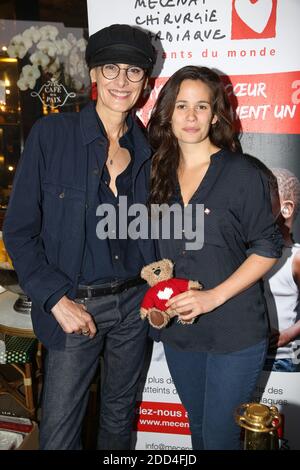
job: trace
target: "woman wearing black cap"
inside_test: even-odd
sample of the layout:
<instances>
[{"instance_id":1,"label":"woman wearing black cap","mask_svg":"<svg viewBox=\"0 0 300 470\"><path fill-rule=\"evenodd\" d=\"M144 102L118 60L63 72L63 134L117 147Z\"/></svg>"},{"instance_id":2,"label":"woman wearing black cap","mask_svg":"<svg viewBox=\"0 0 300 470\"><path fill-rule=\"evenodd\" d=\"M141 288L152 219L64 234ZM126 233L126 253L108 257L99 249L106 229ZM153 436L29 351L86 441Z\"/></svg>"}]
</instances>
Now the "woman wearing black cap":
<instances>
[{"instance_id":1,"label":"woman wearing black cap","mask_svg":"<svg viewBox=\"0 0 300 470\"><path fill-rule=\"evenodd\" d=\"M146 86L155 61L155 54L148 35L142 31L127 25L112 25L90 36L86 52L86 58L92 81L97 83L97 102L88 104L80 113L66 113L51 115L38 121L33 128L27 142L15 182L4 229L5 242L19 277L20 283L32 300L32 316L35 333L47 349L40 432L40 449L81 449L81 427L87 404L90 385L95 374L101 352L105 358L101 404L99 445L99 449L129 449L137 386L143 362L147 332L146 323L141 321L138 314L140 303L146 288L139 276L141 268L155 259L153 247L150 240L123 238L117 233L122 215L118 211L120 197L126 198L128 207L135 203L146 203L151 148L130 112ZM110 232L110 238L99 236L97 229L100 218L96 209L104 203L116 211L116 229Z\"/></svg>"}]
</instances>

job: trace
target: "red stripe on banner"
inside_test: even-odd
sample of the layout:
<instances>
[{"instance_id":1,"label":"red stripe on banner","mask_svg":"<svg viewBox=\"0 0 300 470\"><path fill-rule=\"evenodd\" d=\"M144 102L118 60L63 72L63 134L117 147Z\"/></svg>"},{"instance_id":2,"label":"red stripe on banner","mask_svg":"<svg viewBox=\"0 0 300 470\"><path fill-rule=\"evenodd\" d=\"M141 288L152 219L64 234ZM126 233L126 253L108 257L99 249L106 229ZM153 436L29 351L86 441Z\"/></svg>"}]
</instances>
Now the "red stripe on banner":
<instances>
[{"instance_id":1,"label":"red stripe on banner","mask_svg":"<svg viewBox=\"0 0 300 470\"><path fill-rule=\"evenodd\" d=\"M190 435L189 424L186 410L185 409L182 404L173 403L153 402L144 401L142 402L137 402L135 410L136 416L134 427L135 431L146 432L181 434Z\"/></svg>"},{"instance_id":2,"label":"red stripe on banner","mask_svg":"<svg viewBox=\"0 0 300 470\"><path fill-rule=\"evenodd\" d=\"M235 111L237 128L241 125L242 131L246 133L267 133L290 134L296 134L300 133L300 71L296 72L276 73L271 74L243 75L227 77L222 77L228 94Z\"/></svg>"},{"instance_id":3,"label":"red stripe on banner","mask_svg":"<svg viewBox=\"0 0 300 470\"><path fill-rule=\"evenodd\" d=\"M294 72L250 75L222 76L229 98L235 111L235 116L236 130L247 133L300 134L300 71ZM160 90L167 79L166 77L160 77L155 80L154 85L149 98L146 104L141 111L140 116L144 123L146 124L150 116L151 111Z\"/></svg>"}]
</instances>

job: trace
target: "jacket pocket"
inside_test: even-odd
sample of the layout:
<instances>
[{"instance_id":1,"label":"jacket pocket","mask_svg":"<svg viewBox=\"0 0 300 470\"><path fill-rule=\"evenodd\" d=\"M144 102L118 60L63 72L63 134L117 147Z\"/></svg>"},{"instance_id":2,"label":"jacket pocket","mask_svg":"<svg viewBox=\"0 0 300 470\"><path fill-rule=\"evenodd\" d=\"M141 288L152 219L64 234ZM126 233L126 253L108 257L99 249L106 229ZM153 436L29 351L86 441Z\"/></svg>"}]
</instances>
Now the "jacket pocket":
<instances>
[{"instance_id":1,"label":"jacket pocket","mask_svg":"<svg viewBox=\"0 0 300 470\"><path fill-rule=\"evenodd\" d=\"M74 237L81 230L84 220L83 218L85 213L85 191L55 183L45 182L42 185L42 190L43 196L42 203L43 215L42 230L46 232L56 239L69 239Z\"/></svg>"}]
</instances>

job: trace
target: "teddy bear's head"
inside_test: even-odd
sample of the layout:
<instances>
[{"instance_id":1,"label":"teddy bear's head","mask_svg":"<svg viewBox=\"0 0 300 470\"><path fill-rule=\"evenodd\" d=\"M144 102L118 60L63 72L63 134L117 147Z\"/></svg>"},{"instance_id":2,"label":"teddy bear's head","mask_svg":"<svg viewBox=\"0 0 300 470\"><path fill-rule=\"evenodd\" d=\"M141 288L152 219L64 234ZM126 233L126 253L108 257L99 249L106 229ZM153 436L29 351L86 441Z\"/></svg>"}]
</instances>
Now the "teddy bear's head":
<instances>
[{"instance_id":1,"label":"teddy bear's head","mask_svg":"<svg viewBox=\"0 0 300 470\"><path fill-rule=\"evenodd\" d=\"M159 282L173 278L173 270L174 264L168 259L163 259L152 263L146 266L142 269L141 274L142 279L146 280L151 287L155 285Z\"/></svg>"}]
</instances>

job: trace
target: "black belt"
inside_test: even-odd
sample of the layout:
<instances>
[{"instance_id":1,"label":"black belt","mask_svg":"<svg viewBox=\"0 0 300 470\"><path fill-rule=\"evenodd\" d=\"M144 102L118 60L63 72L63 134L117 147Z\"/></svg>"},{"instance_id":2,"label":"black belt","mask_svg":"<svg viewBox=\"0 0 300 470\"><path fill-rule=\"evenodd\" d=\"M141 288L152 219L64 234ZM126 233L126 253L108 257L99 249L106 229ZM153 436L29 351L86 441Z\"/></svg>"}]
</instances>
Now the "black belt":
<instances>
[{"instance_id":1,"label":"black belt","mask_svg":"<svg viewBox=\"0 0 300 470\"><path fill-rule=\"evenodd\" d=\"M87 298L99 297L109 295L118 294L128 289L136 286L141 285L147 282L139 277L131 279L124 281L114 281L110 283L106 283L101 285L83 286L79 286L76 294L76 298L80 299Z\"/></svg>"}]
</instances>

